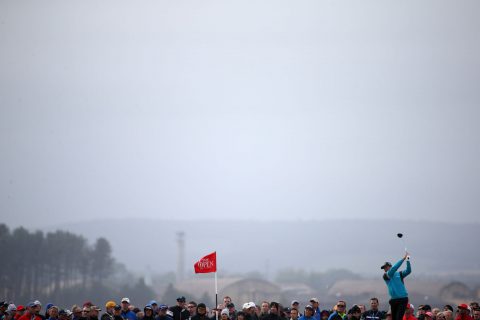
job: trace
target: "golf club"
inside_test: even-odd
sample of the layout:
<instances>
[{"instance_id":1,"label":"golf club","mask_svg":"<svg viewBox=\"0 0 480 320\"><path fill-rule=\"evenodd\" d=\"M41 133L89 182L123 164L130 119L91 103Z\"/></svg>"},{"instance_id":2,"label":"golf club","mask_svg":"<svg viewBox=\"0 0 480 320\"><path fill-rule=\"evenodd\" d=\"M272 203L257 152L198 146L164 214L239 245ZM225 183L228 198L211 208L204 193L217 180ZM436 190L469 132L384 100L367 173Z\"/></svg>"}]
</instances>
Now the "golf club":
<instances>
[{"instance_id":1,"label":"golf club","mask_svg":"<svg viewBox=\"0 0 480 320\"><path fill-rule=\"evenodd\" d=\"M406 252L407 252L407 248L404 236L402 233L397 233L397 237L401 239L402 239L404 245L405 251Z\"/></svg>"}]
</instances>

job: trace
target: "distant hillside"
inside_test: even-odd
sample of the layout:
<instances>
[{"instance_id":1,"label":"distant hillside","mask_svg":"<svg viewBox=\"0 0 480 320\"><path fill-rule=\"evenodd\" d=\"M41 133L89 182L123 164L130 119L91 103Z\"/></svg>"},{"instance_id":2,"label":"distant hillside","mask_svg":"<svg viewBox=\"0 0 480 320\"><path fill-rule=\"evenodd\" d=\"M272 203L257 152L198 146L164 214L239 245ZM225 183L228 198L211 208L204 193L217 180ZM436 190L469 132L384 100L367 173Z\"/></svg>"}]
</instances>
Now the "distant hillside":
<instances>
[{"instance_id":1,"label":"distant hillside","mask_svg":"<svg viewBox=\"0 0 480 320\"><path fill-rule=\"evenodd\" d=\"M322 271L328 269L345 268L363 274L373 275L381 273L379 267L386 260L394 262L402 256L404 249L403 242L395 236L399 232L404 233L407 246L411 253L414 273L418 275L443 274L473 271L480 270L480 259L477 253L477 247L480 242L479 225L395 221L300 221L288 222L282 221L260 222L236 221L190 221L192 222L135 219L130 220L96 221L67 225L57 225L50 228L68 230L83 235L92 241L101 236L107 238L112 245L114 257L132 270L159 272L175 271L177 262L176 232L181 231L185 232L186 247L185 272L187 276L193 274L193 263L203 255L216 250L218 254L219 274L256 271L272 279L275 272L280 269L291 268Z\"/></svg>"}]
</instances>

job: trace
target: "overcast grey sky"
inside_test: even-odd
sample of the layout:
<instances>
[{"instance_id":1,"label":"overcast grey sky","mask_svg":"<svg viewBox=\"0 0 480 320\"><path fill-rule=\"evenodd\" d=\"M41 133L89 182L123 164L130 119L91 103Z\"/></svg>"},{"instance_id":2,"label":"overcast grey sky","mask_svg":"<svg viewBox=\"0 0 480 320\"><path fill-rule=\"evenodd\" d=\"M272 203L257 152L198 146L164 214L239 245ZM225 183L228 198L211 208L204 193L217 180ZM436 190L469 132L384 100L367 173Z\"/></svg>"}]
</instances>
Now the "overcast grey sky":
<instances>
[{"instance_id":1,"label":"overcast grey sky","mask_svg":"<svg viewBox=\"0 0 480 320\"><path fill-rule=\"evenodd\" d=\"M480 221L480 33L480 1L112 1L1 1L0 6L0 219L14 226L22 224L33 227L100 218L150 217L188 219L264 219L385 218Z\"/></svg>"}]
</instances>

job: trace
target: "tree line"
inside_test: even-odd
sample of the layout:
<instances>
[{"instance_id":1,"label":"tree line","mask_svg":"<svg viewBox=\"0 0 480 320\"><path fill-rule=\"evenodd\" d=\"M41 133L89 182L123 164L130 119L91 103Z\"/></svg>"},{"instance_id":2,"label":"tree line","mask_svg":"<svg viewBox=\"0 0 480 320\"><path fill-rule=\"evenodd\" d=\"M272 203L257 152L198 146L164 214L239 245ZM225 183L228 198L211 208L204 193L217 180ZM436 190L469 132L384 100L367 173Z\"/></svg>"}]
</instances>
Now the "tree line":
<instances>
[{"instance_id":1,"label":"tree line","mask_svg":"<svg viewBox=\"0 0 480 320\"><path fill-rule=\"evenodd\" d=\"M98 238L93 245L89 245L84 237L66 231L58 231L45 233L41 231L30 232L22 226L11 231L6 224L0 224L0 249L2 253L0 279L0 297L13 301L26 302L36 298L67 304L86 298L91 299L106 299L130 292L134 295L137 288L141 296L154 294L152 290L144 284L143 279L136 282L124 267L116 262L112 256L112 249L110 243L104 238ZM111 282L115 277L128 279L131 283Z\"/></svg>"}]
</instances>

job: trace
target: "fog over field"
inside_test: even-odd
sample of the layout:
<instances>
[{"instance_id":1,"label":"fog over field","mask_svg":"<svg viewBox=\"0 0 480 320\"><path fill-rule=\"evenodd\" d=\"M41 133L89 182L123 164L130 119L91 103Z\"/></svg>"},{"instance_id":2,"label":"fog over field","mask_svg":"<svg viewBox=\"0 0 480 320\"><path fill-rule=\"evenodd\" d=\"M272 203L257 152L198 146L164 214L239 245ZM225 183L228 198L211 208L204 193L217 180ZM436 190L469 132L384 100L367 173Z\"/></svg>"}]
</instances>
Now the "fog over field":
<instances>
[{"instance_id":1,"label":"fog over field","mask_svg":"<svg viewBox=\"0 0 480 320\"><path fill-rule=\"evenodd\" d=\"M408 251L412 254L412 265L416 276L445 276L454 279L453 274L476 271L480 270L480 260L476 252L480 237L477 231L480 225L454 224L406 221L372 221L350 220L300 221L269 221L265 222L245 221L190 221L127 219L125 220L99 220L83 223L56 226L51 230L59 228L81 234L92 240L102 236L109 240L113 248L113 256L129 268L141 274L160 273L177 270L178 249L177 242L177 232L181 231L185 232L185 266L184 273L186 277L193 277L193 263L203 256L216 250L220 276L225 276L240 273L257 272L268 279L273 279L279 270L292 269L310 271L325 271L331 269L347 269L365 276L381 276L380 266L386 261L396 262L403 256L404 244L397 236L397 232L403 232Z\"/></svg>"}]
</instances>

